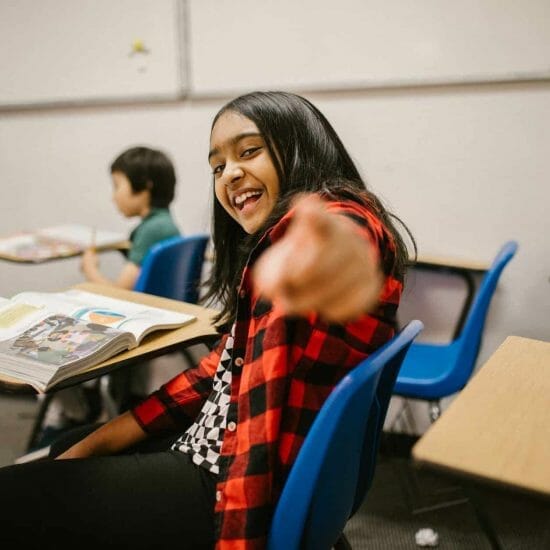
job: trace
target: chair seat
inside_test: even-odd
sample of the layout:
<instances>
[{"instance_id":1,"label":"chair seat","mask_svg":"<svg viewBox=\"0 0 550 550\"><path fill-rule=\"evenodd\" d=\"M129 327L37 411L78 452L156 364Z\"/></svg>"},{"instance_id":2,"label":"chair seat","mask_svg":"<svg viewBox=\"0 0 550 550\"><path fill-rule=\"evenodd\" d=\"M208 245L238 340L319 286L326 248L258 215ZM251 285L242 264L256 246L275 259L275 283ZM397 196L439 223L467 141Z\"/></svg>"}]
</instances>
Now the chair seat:
<instances>
[{"instance_id":1,"label":"chair seat","mask_svg":"<svg viewBox=\"0 0 550 550\"><path fill-rule=\"evenodd\" d=\"M400 369L394 389L394 394L412 398L428 400L436 400L459 391L466 383L468 376L460 376L456 364L461 350L457 340L448 344L413 343Z\"/></svg>"}]
</instances>

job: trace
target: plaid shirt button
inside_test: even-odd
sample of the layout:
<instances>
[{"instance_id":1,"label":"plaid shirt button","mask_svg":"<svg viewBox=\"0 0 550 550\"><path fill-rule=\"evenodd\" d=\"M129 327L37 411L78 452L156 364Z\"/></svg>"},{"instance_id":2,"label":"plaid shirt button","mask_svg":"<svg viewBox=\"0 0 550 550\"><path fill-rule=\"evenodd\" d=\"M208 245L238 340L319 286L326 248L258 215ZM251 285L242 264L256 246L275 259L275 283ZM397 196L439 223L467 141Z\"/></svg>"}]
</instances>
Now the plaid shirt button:
<instances>
[{"instance_id":1,"label":"plaid shirt button","mask_svg":"<svg viewBox=\"0 0 550 550\"><path fill-rule=\"evenodd\" d=\"M242 357L237 357L234 362L235 362L235 365L239 367L243 365L244 363L244 361Z\"/></svg>"},{"instance_id":2,"label":"plaid shirt button","mask_svg":"<svg viewBox=\"0 0 550 550\"><path fill-rule=\"evenodd\" d=\"M237 426L235 422L232 421L227 424L227 429L232 432L235 431Z\"/></svg>"},{"instance_id":3,"label":"plaid shirt button","mask_svg":"<svg viewBox=\"0 0 550 550\"><path fill-rule=\"evenodd\" d=\"M215 497L217 502L220 502L222 498L222 493L219 489L217 492L216 490L216 494Z\"/></svg>"}]
</instances>

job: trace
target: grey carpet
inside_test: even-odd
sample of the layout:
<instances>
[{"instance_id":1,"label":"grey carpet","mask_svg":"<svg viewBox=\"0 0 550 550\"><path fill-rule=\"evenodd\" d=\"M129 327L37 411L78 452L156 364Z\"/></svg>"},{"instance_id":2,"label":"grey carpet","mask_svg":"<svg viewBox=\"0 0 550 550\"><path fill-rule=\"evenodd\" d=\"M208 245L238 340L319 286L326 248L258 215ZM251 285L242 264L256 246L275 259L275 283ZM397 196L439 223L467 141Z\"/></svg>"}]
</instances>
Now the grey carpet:
<instances>
[{"instance_id":1,"label":"grey carpet","mask_svg":"<svg viewBox=\"0 0 550 550\"><path fill-rule=\"evenodd\" d=\"M438 548L443 550L476 549L492 549L491 544L478 519L472 502L478 502L489 518L489 523L496 533L502 550L550 550L550 501L522 495L510 491L488 487L484 484L471 484L412 466L408 458L380 455L373 484L363 505L346 526L345 533L354 550L418 549L415 540L415 533L421 528L430 528L437 532L439 539ZM450 502L456 503L445 507L430 509Z\"/></svg>"}]
</instances>

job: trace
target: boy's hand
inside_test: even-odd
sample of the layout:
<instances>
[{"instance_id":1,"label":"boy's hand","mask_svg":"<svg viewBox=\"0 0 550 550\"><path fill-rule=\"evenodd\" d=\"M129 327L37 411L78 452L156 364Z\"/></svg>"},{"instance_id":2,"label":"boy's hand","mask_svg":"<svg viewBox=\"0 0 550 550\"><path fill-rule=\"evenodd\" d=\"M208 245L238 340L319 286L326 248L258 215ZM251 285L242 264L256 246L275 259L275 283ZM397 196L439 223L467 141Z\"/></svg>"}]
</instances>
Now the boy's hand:
<instances>
[{"instance_id":1,"label":"boy's hand","mask_svg":"<svg viewBox=\"0 0 550 550\"><path fill-rule=\"evenodd\" d=\"M326 321L343 322L352 320L376 307L383 282L383 276L379 267L376 253L369 244L354 231L353 222L345 217L327 212L322 200L316 194L300 198L296 205L295 216L284 237L264 253L254 268L254 280L259 292L282 307L286 313L295 314L319 313Z\"/></svg>"},{"instance_id":2,"label":"boy's hand","mask_svg":"<svg viewBox=\"0 0 550 550\"><path fill-rule=\"evenodd\" d=\"M88 248L83 254L82 256L80 268L83 274L89 279L93 278L98 271L99 263L98 257L96 253L93 248Z\"/></svg>"}]
</instances>

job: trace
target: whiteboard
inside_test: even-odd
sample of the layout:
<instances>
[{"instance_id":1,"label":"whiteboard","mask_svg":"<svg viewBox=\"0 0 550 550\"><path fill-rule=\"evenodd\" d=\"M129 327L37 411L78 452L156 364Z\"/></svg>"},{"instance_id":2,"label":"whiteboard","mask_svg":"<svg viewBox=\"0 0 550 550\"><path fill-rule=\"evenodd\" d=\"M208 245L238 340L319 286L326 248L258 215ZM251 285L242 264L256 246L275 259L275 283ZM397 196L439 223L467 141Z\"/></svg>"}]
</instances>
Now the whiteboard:
<instances>
[{"instance_id":1,"label":"whiteboard","mask_svg":"<svg viewBox=\"0 0 550 550\"><path fill-rule=\"evenodd\" d=\"M129 99L171 98L181 95L185 85L184 40L181 23L182 3L178 0L0 0L0 68L1 72L0 105L6 106L87 102Z\"/></svg>"},{"instance_id":2,"label":"whiteboard","mask_svg":"<svg viewBox=\"0 0 550 550\"><path fill-rule=\"evenodd\" d=\"M543 0L319 0L190 0L192 43L190 62L193 73L193 92L200 95L268 88L313 90L537 79L550 79L550 1Z\"/></svg>"}]
</instances>

